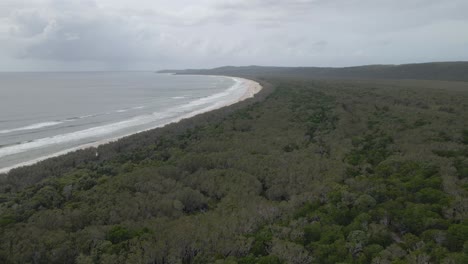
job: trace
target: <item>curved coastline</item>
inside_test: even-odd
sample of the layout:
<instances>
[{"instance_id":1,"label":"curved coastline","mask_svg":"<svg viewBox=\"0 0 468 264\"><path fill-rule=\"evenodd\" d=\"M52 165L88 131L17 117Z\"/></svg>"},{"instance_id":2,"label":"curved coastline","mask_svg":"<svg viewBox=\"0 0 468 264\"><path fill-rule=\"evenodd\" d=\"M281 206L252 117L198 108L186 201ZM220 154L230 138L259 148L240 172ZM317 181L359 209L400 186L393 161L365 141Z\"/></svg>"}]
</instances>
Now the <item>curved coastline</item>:
<instances>
[{"instance_id":1,"label":"curved coastline","mask_svg":"<svg viewBox=\"0 0 468 264\"><path fill-rule=\"evenodd\" d=\"M231 78L236 82L233 86L240 84L240 87L246 90L239 98L234 98L231 100L218 102L205 108L193 111L175 118L169 121L150 128L141 130L124 135L94 142L67 149L37 158L29 161L21 162L17 164L3 168L0 168L0 174L6 174L13 169L36 164L37 163L52 158L64 155L74 151L92 148L97 148L98 146L114 142L126 137L143 132L152 130L164 127L170 124L176 123L182 120L194 117L198 115L232 105L253 97L264 88L256 81L244 78L228 76L214 75L207 75L209 76ZM233 88L231 87L227 89Z\"/></svg>"}]
</instances>

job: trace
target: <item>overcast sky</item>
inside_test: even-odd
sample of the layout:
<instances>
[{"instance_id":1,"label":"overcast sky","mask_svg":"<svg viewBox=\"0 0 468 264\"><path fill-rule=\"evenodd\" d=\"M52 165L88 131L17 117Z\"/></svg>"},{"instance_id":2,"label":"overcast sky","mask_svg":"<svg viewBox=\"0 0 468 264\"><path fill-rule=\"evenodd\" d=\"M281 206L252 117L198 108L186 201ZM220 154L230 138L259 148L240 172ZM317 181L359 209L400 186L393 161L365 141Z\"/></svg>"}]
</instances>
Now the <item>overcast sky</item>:
<instances>
[{"instance_id":1,"label":"overcast sky","mask_svg":"<svg viewBox=\"0 0 468 264\"><path fill-rule=\"evenodd\" d=\"M414 62L468 60L468 0L79 0L0 0L0 71L83 70L149 70L167 68L201 68L228 65L327 66L344 66L370 64L396 64Z\"/></svg>"}]
</instances>

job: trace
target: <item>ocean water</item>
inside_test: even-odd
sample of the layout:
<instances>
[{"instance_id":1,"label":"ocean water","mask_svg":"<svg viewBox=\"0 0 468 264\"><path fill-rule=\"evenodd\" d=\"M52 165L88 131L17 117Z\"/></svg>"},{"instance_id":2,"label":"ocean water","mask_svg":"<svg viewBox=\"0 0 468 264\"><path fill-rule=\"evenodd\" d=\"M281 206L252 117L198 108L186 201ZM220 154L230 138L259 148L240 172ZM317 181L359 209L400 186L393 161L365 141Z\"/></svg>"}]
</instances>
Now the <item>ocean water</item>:
<instances>
[{"instance_id":1,"label":"ocean water","mask_svg":"<svg viewBox=\"0 0 468 264\"><path fill-rule=\"evenodd\" d=\"M151 72L81 72L77 73L0 73L0 172L24 163L91 144L128 135L176 121L182 118L213 109L238 99L245 93L246 88L239 79L224 77L159 74Z\"/></svg>"}]
</instances>

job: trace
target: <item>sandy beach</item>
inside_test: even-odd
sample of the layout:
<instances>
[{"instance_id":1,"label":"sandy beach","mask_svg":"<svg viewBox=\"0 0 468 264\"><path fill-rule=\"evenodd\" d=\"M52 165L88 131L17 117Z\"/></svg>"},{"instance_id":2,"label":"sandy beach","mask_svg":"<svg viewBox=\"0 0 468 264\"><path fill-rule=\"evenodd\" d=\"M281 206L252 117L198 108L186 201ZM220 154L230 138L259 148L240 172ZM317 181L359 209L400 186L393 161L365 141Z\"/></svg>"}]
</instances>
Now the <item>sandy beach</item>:
<instances>
[{"instance_id":1,"label":"sandy beach","mask_svg":"<svg viewBox=\"0 0 468 264\"><path fill-rule=\"evenodd\" d=\"M48 155L43 156L29 161L23 162L4 168L0 168L0 173L7 173L11 170L15 168L31 165L44 160L54 157L60 156L77 150L90 148L97 147L101 145L109 143L114 142L122 138L127 137L139 133L166 126L166 125L178 122L184 119L190 118L195 116L201 114L234 104L252 97L256 94L261 91L262 87L259 83L248 79L235 77L225 76L221 77L231 78L237 82L240 82L240 89L245 89L245 91L240 98L234 98L228 101L221 101L211 106L191 112L173 119L168 122L160 124L156 126L129 134L121 136L95 142L78 146L78 147L71 148Z\"/></svg>"}]
</instances>

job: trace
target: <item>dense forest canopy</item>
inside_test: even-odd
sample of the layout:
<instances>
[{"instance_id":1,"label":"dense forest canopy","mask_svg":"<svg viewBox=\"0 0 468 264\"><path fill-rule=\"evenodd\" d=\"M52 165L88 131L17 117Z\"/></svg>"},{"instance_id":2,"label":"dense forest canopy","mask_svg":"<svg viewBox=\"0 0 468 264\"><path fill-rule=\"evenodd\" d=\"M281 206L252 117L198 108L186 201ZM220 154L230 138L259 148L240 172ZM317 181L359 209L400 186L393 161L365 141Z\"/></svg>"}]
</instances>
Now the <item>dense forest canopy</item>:
<instances>
[{"instance_id":1,"label":"dense forest canopy","mask_svg":"<svg viewBox=\"0 0 468 264\"><path fill-rule=\"evenodd\" d=\"M0 178L0 263L299 263L468 263L468 83L459 82L404 80L317 80L293 74L265 75L257 73L254 78L265 87L255 98L169 126L131 136L117 142L51 159L29 167L16 169ZM232 75L253 77L233 71Z\"/></svg>"},{"instance_id":2,"label":"dense forest canopy","mask_svg":"<svg viewBox=\"0 0 468 264\"><path fill-rule=\"evenodd\" d=\"M304 78L308 79L312 78L319 79L407 79L430 80L463 81L468 81L468 62L432 62L430 63L407 64L397 65L370 65L338 68L326 67L275 67L253 66L245 66L239 67L227 66L208 70L204 69L176 70L164 70L159 72L166 73L197 74L241 75L253 77L260 76L291 78Z\"/></svg>"}]
</instances>

